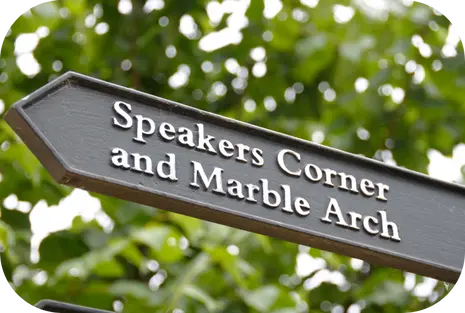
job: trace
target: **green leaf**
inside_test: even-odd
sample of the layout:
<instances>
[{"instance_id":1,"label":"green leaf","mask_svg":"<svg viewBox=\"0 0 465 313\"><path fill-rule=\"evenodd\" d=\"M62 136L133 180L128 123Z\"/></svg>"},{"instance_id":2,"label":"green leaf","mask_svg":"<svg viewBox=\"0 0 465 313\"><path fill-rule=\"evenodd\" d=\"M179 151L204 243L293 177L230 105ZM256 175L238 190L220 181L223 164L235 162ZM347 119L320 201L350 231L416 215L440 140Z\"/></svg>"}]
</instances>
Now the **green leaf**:
<instances>
[{"instance_id":1,"label":"green leaf","mask_svg":"<svg viewBox=\"0 0 465 313\"><path fill-rule=\"evenodd\" d=\"M283 309L278 309L271 312L273 313L295 313L296 309L294 308L281 308Z\"/></svg>"},{"instance_id":2,"label":"green leaf","mask_svg":"<svg viewBox=\"0 0 465 313\"><path fill-rule=\"evenodd\" d=\"M130 243L128 243L126 247L121 251L121 255L125 258L130 262L140 268L141 267L143 263L144 257L134 244Z\"/></svg>"},{"instance_id":3,"label":"green leaf","mask_svg":"<svg viewBox=\"0 0 465 313\"><path fill-rule=\"evenodd\" d=\"M137 299L145 300L149 299L155 295L155 292L151 291L146 284L139 282L128 280L120 280L110 285L108 292L115 296L131 296Z\"/></svg>"},{"instance_id":4,"label":"green leaf","mask_svg":"<svg viewBox=\"0 0 465 313\"><path fill-rule=\"evenodd\" d=\"M8 251L8 247L15 244L15 234L12 228L7 224L4 221L0 220L0 252Z\"/></svg>"},{"instance_id":5,"label":"green leaf","mask_svg":"<svg viewBox=\"0 0 465 313\"><path fill-rule=\"evenodd\" d=\"M238 285L244 288L246 287L246 282L245 282L243 273L241 272L239 263L240 259L236 256L229 253L225 248L221 247L205 247L204 250L208 252L213 260L219 263L223 269L223 270L227 272Z\"/></svg>"},{"instance_id":6,"label":"green leaf","mask_svg":"<svg viewBox=\"0 0 465 313\"><path fill-rule=\"evenodd\" d=\"M145 228L134 231L131 236L136 241L144 244L150 247L158 260L169 263L179 260L183 255L183 251L179 246L180 234L172 228L165 226L153 225Z\"/></svg>"},{"instance_id":7,"label":"green leaf","mask_svg":"<svg viewBox=\"0 0 465 313\"><path fill-rule=\"evenodd\" d=\"M403 282L405 276L401 273L396 273L392 270L379 269L372 270L371 275L365 279L364 283L358 289L355 293L358 298L366 298L370 296L376 289L386 281L390 281L394 283L399 283Z\"/></svg>"},{"instance_id":8,"label":"green leaf","mask_svg":"<svg viewBox=\"0 0 465 313\"><path fill-rule=\"evenodd\" d=\"M377 289L371 296L367 298L367 302L376 304L382 306L388 304L393 304L397 306L403 306L407 304L409 300L409 295L402 284L388 281L383 283L381 287L377 288Z\"/></svg>"},{"instance_id":9,"label":"green leaf","mask_svg":"<svg viewBox=\"0 0 465 313\"><path fill-rule=\"evenodd\" d=\"M328 48L329 40L328 35L323 33L322 33L306 38L297 42L295 47L296 51L296 55L301 58L307 58L319 51Z\"/></svg>"},{"instance_id":10,"label":"green leaf","mask_svg":"<svg viewBox=\"0 0 465 313\"><path fill-rule=\"evenodd\" d=\"M87 278L91 273L103 276L117 277L124 274L124 268L114 258L127 248L131 243L125 239L114 239L104 248L93 250L84 254L78 258L71 259L62 263L57 269L56 273L58 277L73 275L73 272L77 273L76 275L82 278Z\"/></svg>"},{"instance_id":11,"label":"green leaf","mask_svg":"<svg viewBox=\"0 0 465 313\"><path fill-rule=\"evenodd\" d=\"M169 237L172 231L169 227L161 226L151 226L141 229L137 230L132 233L132 238L137 241L145 244L149 246L153 249L159 251L161 250L164 244Z\"/></svg>"},{"instance_id":12,"label":"green leaf","mask_svg":"<svg viewBox=\"0 0 465 313\"><path fill-rule=\"evenodd\" d=\"M86 244L83 241L80 234L73 234L66 231L61 231L50 235L42 241L39 247L40 261L37 266L46 269L52 269L59 265L62 261L76 258L81 256L90 251Z\"/></svg>"},{"instance_id":13,"label":"green leaf","mask_svg":"<svg viewBox=\"0 0 465 313\"><path fill-rule=\"evenodd\" d=\"M216 312L222 309L224 305L220 302L215 301L215 300L204 291L202 290L198 287L194 285L185 285L183 289L183 293L188 296L204 304L210 313L211 312Z\"/></svg>"},{"instance_id":14,"label":"green leaf","mask_svg":"<svg viewBox=\"0 0 465 313\"><path fill-rule=\"evenodd\" d=\"M261 246L266 254L270 253L272 248L271 244L270 239L269 237L257 234L255 234L255 238L259 241Z\"/></svg>"},{"instance_id":15,"label":"green leaf","mask_svg":"<svg viewBox=\"0 0 465 313\"><path fill-rule=\"evenodd\" d=\"M83 14L86 8L86 0L65 0L64 3L65 3L65 7L68 8L71 12L72 13L76 15L80 15Z\"/></svg>"},{"instance_id":16,"label":"green leaf","mask_svg":"<svg viewBox=\"0 0 465 313\"><path fill-rule=\"evenodd\" d=\"M184 291L184 286L191 284L197 276L208 270L211 265L211 259L209 255L205 253L198 253L194 259L190 261L177 278L175 282L169 287L169 299L166 303L165 308L167 310L172 310L176 306L180 299Z\"/></svg>"},{"instance_id":17,"label":"green leaf","mask_svg":"<svg viewBox=\"0 0 465 313\"><path fill-rule=\"evenodd\" d=\"M58 11L57 4L53 2L47 2L43 4L38 6L37 6L32 9L33 11L34 12L38 14L42 17L48 19L56 18L58 15Z\"/></svg>"},{"instance_id":18,"label":"green leaf","mask_svg":"<svg viewBox=\"0 0 465 313\"><path fill-rule=\"evenodd\" d=\"M17 262L17 256L16 258L13 251L11 251L10 247L14 247L16 243L15 233L12 228L1 220L0 219L0 260L5 276L9 282L11 281L13 273L15 260L15 258Z\"/></svg>"},{"instance_id":19,"label":"green leaf","mask_svg":"<svg viewBox=\"0 0 465 313\"><path fill-rule=\"evenodd\" d=\"M268 312L273 305L277 299L280 293L280 289L273 285L269 285L257 289L252 291L242 290L240 294L244 301L248 305L258 311L263 312Z\"/></svg>"},{"instance_id":20,"label":"green leaf","mask_svg":"<svg viewBox=\"0 0 465 313\"><path fill-rule=\"evenodd\" d=\"M98 263L94 268L94 273L100 276L105 277L119 277L123 275L124 275L124 268L121 266L122 265L114 260L106 260L108 261L103 261Z\"/></svg>"},{"instance_id":21,"label":"green leaf","mask_svg":"<svg viewBox=\"0 0 465 313\"><path fill-rule=\"evenodd\" d=\"M200 238L204 233L203 221L199 219L194 218L183 215L170 212L168 215L170 220L181 227L186 234L186 237L191 241L195 242L200 239Z\"/></svg>"},{"instance_id":22,"label":"green leaf","mask_svg":"<svg viewBox=\"0 0 465 313\"><path fill-rule=\"evenodd\" d=\"M30 224L29 215L21 212L17 210L11 210L3 208L1 214L1 219L4 223L9 225L11 228L17 230L15 231L24 230L30 231Z\"/></svg>"}]
</instances>

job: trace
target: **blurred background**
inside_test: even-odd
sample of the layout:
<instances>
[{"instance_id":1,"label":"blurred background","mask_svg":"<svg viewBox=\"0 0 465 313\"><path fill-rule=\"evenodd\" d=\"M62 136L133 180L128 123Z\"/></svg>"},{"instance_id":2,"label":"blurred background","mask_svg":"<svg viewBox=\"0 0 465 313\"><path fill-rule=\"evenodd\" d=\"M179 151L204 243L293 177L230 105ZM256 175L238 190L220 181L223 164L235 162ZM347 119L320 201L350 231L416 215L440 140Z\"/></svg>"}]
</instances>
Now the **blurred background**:
<instances>
[{"instance_id":1,"label":"blurred background","mask_svg":"<svg viewBox=\"0 0 465 313\"><path fill-rule=\"evenodd\" d=\"M462 167L465 163L465 69L463 47L449 20L430 7L407 0L203 0L63 0L41 5L24 14L11 28L2 48L0 58L0 113L4 113L12 104L66 71L71 70L239 120L427 174L440 179L464 183ZM46 298L120 312L227 313L318 313L393 313L419 310L430 306L443 298L453 286L431 279L319 250L290 243L115 199L57 185L4 121L0 120L0 246L2 266L11 285L23 299L32 304Z\"/></svg>"}]
</instances>

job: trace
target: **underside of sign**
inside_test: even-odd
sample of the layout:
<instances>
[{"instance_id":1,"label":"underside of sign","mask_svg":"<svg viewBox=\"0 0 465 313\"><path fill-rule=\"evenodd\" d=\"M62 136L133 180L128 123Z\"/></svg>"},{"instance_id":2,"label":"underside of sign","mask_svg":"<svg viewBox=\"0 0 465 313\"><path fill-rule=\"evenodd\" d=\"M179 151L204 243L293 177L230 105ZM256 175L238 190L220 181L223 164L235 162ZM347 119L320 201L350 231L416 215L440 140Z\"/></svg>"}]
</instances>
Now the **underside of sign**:
<instances>
[{"instance_id":1,"label":"underside of sign","mask_svg":"<svg viewBox=\"0 0 465 313\"><path fill-rule=\"evenodd\" d=\"M462 269L465 255L465 188L457 184L442 182L424 175L257 127L79 74L69 72L17 103L7 112L5 119L56 180L60 183L111 196L330 251L450 282L456 282Z\"/></svg>"}]
</instances>

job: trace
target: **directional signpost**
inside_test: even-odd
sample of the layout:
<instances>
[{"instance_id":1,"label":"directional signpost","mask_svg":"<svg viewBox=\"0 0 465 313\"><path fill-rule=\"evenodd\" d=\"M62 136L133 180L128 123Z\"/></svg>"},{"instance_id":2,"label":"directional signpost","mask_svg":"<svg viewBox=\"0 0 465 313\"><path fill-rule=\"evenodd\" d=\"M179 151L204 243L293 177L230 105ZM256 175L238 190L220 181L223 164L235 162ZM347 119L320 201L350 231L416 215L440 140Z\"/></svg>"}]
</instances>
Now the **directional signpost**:
<instances>
[{"instance_id":1,"label":"directional signpost","mask_svg":"<svg viewBox=\"0 0 465 313\"><path fill-rule=\"evenodd\" d=\"M50 83L16 104L7 112L5 119L56 180L60 183L278 238L354 257L449 282L456 282L463 266L465 251L465 188L459 185L442 182L420 174L260 128L89 77L70 72Z\"/></svg>"}]
</instances>

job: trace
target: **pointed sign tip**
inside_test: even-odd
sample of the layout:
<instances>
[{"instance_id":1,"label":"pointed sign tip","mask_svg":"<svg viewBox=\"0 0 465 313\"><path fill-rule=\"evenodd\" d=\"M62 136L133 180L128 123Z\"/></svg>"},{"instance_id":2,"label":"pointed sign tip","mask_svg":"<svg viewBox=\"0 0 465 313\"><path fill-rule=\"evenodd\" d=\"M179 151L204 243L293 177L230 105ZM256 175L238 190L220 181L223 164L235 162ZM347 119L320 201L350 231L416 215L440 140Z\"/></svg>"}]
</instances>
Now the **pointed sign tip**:
<instances>
[{"instance_id":1,"label":"pointed sign tip","mask_svg":"<svg viewBox=\"0 0 465 313\"><path fill-rule=\"evenodd\" d=\"M73 78L78 76L79 74L76 72L70 70L66 72L57 78L58 79L66 80L73 79Z\"/></svg>"},{"instance_id":2,"label":"pointed sign tip","mask_svg":"<svg viewBox=\"0 0 465 313\"><path fill-rule=\"evenodd\" d=\"M89 77L80 73L70 70L61 75L56 79L60 79L63 81L69 80L84 79L89 79Z\"/></svg>"},{"instance_id":3,"label":"pointed sign tip","mask_svg":"<svg viewBox=\"0 0 465 313\"><path fill-rule=\"evenodd\" d=\"M10 106L8 110L5 114L5 120L8 122L7 118L11 110L15 109L19 109L24 107L31 103L36 102L49 93L53 90L55 90L77 78L78 77L82 76L82 75L72 71L69 71L64 74L52 80L48 83L42 87L30 94L17 101Z\"/></svg>"}]
</instances>

